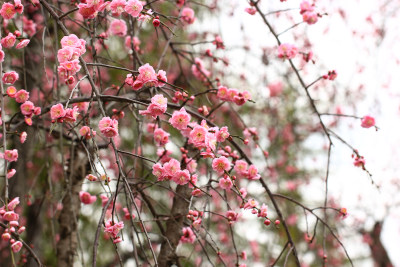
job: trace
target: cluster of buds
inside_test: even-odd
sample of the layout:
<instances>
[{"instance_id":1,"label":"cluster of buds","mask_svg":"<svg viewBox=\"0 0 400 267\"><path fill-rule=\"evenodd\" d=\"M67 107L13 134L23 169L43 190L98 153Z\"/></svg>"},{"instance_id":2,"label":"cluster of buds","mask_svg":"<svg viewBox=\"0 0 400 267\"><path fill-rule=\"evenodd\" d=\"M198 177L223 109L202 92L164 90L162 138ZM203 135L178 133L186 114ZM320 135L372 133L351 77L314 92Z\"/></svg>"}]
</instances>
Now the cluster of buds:
<instances>
[{"instance_id":1,"label":"cluster of buds","mask_svg":"<svg viewBox=\"0 0 400 267\"><path fill-rule=\"evenodd\" d=\"M193 210L189 210L187 217L187 219L191 220L192 222L192 227L196 228L194 229L199 229L202 221L203 214L202 210L201 212Z\"/></svg>"}]
</instances>

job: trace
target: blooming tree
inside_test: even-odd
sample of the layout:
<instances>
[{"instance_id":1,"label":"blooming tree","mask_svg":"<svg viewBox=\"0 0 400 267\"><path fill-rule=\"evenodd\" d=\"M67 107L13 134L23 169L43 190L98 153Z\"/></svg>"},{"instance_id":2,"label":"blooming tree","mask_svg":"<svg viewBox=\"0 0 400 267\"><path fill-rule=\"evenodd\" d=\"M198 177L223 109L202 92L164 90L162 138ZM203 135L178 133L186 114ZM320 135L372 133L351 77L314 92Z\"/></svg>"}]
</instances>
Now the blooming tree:
<instances>
[{"instance_id":1,"label":"blooming tree","mask_svg":"<svg viewBox=\"0 0 400 267\"><path fill-rule=\"evenodd\" d=\"M312 27L329 14L312 1L297 1L295 9L287 8L284 0L276 1L277 10L269 10L265 1L250 0L242 10L223 1L188 1L90 0L69 2L40 0L24 1L3 2L0 13L2 19L0 65L2 145L2 189L0 215L2 261L10 265L49 266L115 266L254 266L258 263L287 266L340 266L354 263L339 233L348 212L328 192L331 155L335 144L349 148L349 160L373 180L366 160L360 152L335 131L341 117L351 117L356 127L378 129L373 115L356 116L343 113L339 106L333 113L331 106L336 105L335 92L320 92L318 88L331 86L340 72L329 68L324 71L307 36L298 32L298 26ZM215 28L195 26L224 10L224 6L251 18L257 17L265 39L260 68L276 79L264 79L263 92L252 90L250 78L232 73L227 45ZM307 204L305 194L315 179L322 181L324 192L316 202ZM290 26L279 34L277 25L282 21ZM315 168L304 161L317 157ZM283 41L282 34L292 35L292 41ZM319 144L311 150L306 143L311 141ZM250 238L256 232L259 238Z\"/></svg>"}]
</instances>

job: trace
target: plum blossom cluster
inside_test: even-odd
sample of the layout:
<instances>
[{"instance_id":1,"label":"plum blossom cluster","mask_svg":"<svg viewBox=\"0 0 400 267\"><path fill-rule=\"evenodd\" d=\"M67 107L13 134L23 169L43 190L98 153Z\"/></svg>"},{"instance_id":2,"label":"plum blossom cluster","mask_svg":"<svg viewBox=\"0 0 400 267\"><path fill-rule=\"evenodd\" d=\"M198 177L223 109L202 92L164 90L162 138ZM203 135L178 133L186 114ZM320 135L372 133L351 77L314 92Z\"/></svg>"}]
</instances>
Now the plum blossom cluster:
<instances>
[{"instance_id":1,"label":"plum blossom cluster","mask_svg":"<svg viewBox=\"0 0 400 267\"><path fill-rule=\"evenodd\" d=\"M258 170L256 166L254 165L252 165L248 166L248 163L246 161L242 160L237 160L235 163L234 169L239 177L244 177L250 180L256 180L260 179L260 175L258 174Z\"/></svg>"},{"instance_id":2,"label":"plum blossom cluster","mask_svg":"<svg viewBox=\"0 0 400 267\"><path fill-rule=\"evenodd\" d=\"M79 113L78 111L78 107L74 106L73 108L66 108L65 110L63 106L60 102L59 104L53 105L50 110L50 114L52 122L53 123L57 122L61 123L66 122L75 122Z\"/></svg>"},{"instance_id":3,"label":"plum blossom cluster","mask_svg":"<svg viewBox=\"0 0 400 267\"><path fill-rule=\"evenodd\" d=\"M189 169L191 168L189 166L188 169L181 169L181 165L179 161L175 159L170 159L169 161L163 164L157 163L153 165L153 171L152 173L157 177L158 181L162 181L171 180L175 182L176 184L183 185L190 183L195 185L197 181L197 176L195 175L191 176Z\"/></svg>"},{"instance_id":4,"label":"plum blossom cluster","mask_svg":"<svg viewBox=\"0 0 400 267\"><path fill-rule=\"evenodd\" d=\"M20 204L19 197L16 197L9 202L6 206L0 207L0 220L6 223L7 227L1 237L3 241L9 242L11 245L11 250L15 253L19 252L23 245L21 241L18 241L12 238L12 234L20 234L24 232L26 227L20 226L19 221L19 214L15 211L16 207Z\"/></svg>"},{"instance_id":5,"label":"plum blossom cluster","mask_svg":"<svg viewBox=\"0 0 400 267\"><path fill-rule=\"evenodd\" d=\"M74 76L81 68L79 61L79 57L83 55L86 51L86 41L78 38L75 34L71 34L63 37L61 41L62 48L58 50L57 58L60 64L58 68L58 73L60 77L64 79L66 84L74 84L75 80Z\"/></svg>"},{"instance_id":6,"label":"plum blossom cluster","mask_svg":"<svg viewBox=\"0 0 400 267\"><path fill-rule=\"evenodd\" d=\"M143 110L139 111L139 114L144 115L152 116L154 119L161 115L165 113L167 109L167 104L168 100L161 94L157 94L151 98L151 102L149 106L148 106L146 110Z\"/></svg>"},{"instance_id":7,"label":"plum blossom cluster","mask_svg":"<svg viewBox=\"0 0 400 267\"><path fill-rule=\"evenodd\" d=\"M219 85L217 94L218 98L224 101L234 102L236 104L240 106L244 104L249 100L251 99L251 97L250 92L246 91L240 92L236 89L232 88L228 88L224 86L220 86Z\"/></svg>"},{"instance_id":8,"label":"plum blossom cluster","mask_svg":"<svg viewBox=\"0 0 400 267\"><path fill-rule=\"evenodd\" d=\"M24 115L26 124L30 126L32 125L32 119L34 115L40 115L41 113L41 109L40 107L36 107L33 102L29 101L28 102L29 96L29 92L23 89L19 90L18 90L13 86L11 86L7 88L6 92L9 97L15 99L16 102L22 104L20 107L21 113ZM12 72L13 74L11 75L14 75L18 77L17 73Z\"/></svg>"},{"instance_id":9,"label":"plum blossom cluster","mask_svg":"<svg viewBox=\"0 0 400 267\"><path fill-rule=\"evenodd\" d=\"M132 74L128 74L125 80L125 83L130 86L133 90L138 90L142 88L143 86L147 86L152 87L150 86L160 87L164 86L167 81L166 72L162 70L160 70L156 73L154 69L150 64L146 63L146 64L138 68L139 75L135 78Z\"/></svg>"},{"instance_id":10,"label":"plum blossom cluster","mask_svg":"<svg viewBox=\"0 0 400 267\"><path fill-rule=\"evenodd\" d=\"M292 59L297 55L298 51L297 47L295 45L287 43L282 43L278 48L278 57L282 59Z\"/></svg>"},{"instance_id":11,"label":"plum blossom cluster","mask_svg":"<svg viewBox=\"0 0 400 267\"><path fill-rule=\"evenodd\" d=\"M20 0L14 0L14 4L7 2L3 3L3 4L0 10L0 14L4 19L8 20L12 19L15 15L16 13L21 14L22 14L24 10L24 6L22 5Z\"/></svg>"},{"instance_id":12,"label":"plum blossom cluster","mask_svg":"<svg viewBox=\"0 0 400 267\"><path fill-rule=\"evenodd\" d=\"M303 17L303 21L310 25L313 24L315 24L318 20L319 14L316 13L314 9L315 9L315 5L314 4L310 4L307 0L305 0L301 2L300 7L300 13Z\"/></svg>"},{"instance_id":13,"label":"plum blossom cluster","mask_svg":"<svg viewBox=\"0 0 400 267\"><path fill-rule=\"evenodd\" d=\"M104 232L109 234L113 240L113 243L118 243L122 241L122 238L119 236L118 235L120 231L124 228L124 224L122 221L118 222L115 222L111 220L109 220L105 223L105 227Z\"/></svg>"},{"instance_id":14,"label":"plum blossom cluster","mask_svg":"<svg viewBox=\"0 0 400 267\"><path fill-rule=\"evenodd\" d=\"M109 117L103 117L99 122L98 126L100 130L100 131L105 137L112 138L118 136L118 122L116 119L112 119Z\"/></svg>"}]
</instances>

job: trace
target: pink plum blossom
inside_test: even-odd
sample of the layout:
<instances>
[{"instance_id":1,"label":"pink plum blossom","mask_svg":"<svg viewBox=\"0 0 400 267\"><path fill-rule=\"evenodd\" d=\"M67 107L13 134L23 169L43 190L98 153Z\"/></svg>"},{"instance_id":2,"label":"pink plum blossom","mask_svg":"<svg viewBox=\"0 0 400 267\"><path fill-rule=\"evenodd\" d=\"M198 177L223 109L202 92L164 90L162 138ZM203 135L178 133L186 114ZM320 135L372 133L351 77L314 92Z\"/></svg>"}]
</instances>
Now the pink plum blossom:
<instances>
[{"instance_id":1,"label":"pink plum blossom","mask_svg":"<svg viewBox=\"0 0 400 267\"><path fill-rule=\"evenodd\" d=\"M99 122L98 126L102 134L107 137L110 138L118 136L118 121L109 117L103 117Z\"/></svg>"},{"instance_id":2,"label":"pink plum blossom","mask_svg":"<svg viewBox=\"0 0 400 267\"><path fill-rule=\"evenodd\" d=\"M169 121L173 127L179 130L182 130L187 129L187 125L188 125L191 119L191 115L187 113L184 107L183 107L178 111L174 111L171 118L170 117Z\"/></svg>"}]
</instances>

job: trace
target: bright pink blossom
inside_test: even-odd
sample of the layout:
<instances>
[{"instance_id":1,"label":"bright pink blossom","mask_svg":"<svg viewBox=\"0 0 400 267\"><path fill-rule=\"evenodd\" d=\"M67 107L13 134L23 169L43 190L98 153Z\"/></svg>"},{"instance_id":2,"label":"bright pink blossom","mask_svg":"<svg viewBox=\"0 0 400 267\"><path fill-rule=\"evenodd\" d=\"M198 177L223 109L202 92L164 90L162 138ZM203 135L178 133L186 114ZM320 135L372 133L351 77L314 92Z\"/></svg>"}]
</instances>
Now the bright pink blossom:
<instances>
[{"instance_id":1,"label":"bright pink blossom","mask_svg":"<svg viewBox=\"0 0 400 267\"><path fill-rule=\"evenodd\" d=\"M8 211L13 211L16 207L16 206L20 204L20 202L19 197L17 197L13 198L8 204L7 207Z\"/></svg>"},{"instance_id":2,"label":"bright pink blossom","mask_svg":"<svg viewBox=\"0 0 400 267\"><path fill-rule=\"evenodd\" d=\"M176 183L180 185L184 185L188 183L190 180L190 176L189 171L185 169L186 170L180 170L175 173L172 177L172 180Z\"/></svg>"},{"instance_id":3,"label":"bright pink blossom","mask_svg":"<svg viewBox=\"0 0 400 267\"><path fill-rule=\"evenodd\" d=\"M99 122L98 126L102 134L107 137L110 138L118 136L118 121L109 117L103 117Z\"/></svg>"},{"instance_id":4,"label":"bright pink blossom","mask_svg":"<svg viewBox=\"0 0 400 267\"><path fill-rule=\"evenodd\" d=\"M195 15L193 9L186 7L182 9L181 16L182 20L189 24L193 24L196 18L195 19Z\"/></svg>"},{"instance_id":5,"label":"bright pink blossom","mask_svg":"<svg viewBox=\"0 0 400 267\"><path fill-rule=\"evenodd\" d=\"M63 106L60 102L59 104L53 105L50 110L50 114L52 121L56 121L56 120L65 116L65 111Z\"/></svg>"},{"instance_id":6,"label":"bright pink blossom","mask_svg":"<svg viewBox=\"0 0 400 267\"><path fill-rule=\"evenodd\" d=\"M24 39L22 40L16 45L16 49L21 49L27 46L30 42L30 40L28 39Z\"/></svg>"},{"instance_id":7,"label":"bright pink blossom","mask_svg":"<svg viewBox=\"0 0 400 267\"><path fill-rule=\"evenodd\" d=\"M7 179L9 179L13 177L15 175L16 171L15 169L11 169L7 171L7 176L6 174Z\"/></svg>"},{"instance_id":8,"label":"bright pink blossom","mask_svg":"<svg viewBox=\"0 0 400 267\"><path fill-rule=\"evenodd\" d=\"M172 178L175 174L176 172L180 171L180 163L179 161L175 159L171 159L169 162L165 163L163 167L166 175L167 176Z\"/></svg>"},{"instance_id":9,"label":"bright pink blossom","mask_svg":"<svg viewBox=\"0 0 400 267\"><path fill-rule=\"evenodd\" d=\"M5 150L4 155L3 153L0 157L5 159L6 160L10 162L17 161L18 157L18 150L16 149L12 149L14 150Z\"/></svg>"},{"instance_id":10,"label":"bright pink blossom","mask_svg":"<svg viewBox=\"0 0 400 267\"><path fill-rule=\"evenodd\" d=\"M143 9L143 5L142 5L141 1L137 0L129 0L126 4L124 10L133 17L138 17L140 13Z\"/></svg>"},{"instance_id":11,"label":"bright pink blossom","mask_svg":"<svg viewBox=\"0 0 400 267\"><path fill-rule=\"evenodd\" d=\"M369 128L375 126L375 118L371 116L367 115L362 118L361 126L364 128Z\"/></svg>"},{"instance_id":12,"label":"bright pink blossom","mask_svg":"<svg viewBox=\"0 0 400 267\"><path fill-rule=\"evenodd\" d=\"M13 251L15 253L19 252L21 249L23 245L21 241L17 241L15 242L11 245L12 252Z\"/></svg>"},{"instance_id":13,"label":"bright pink blossom","mask_svg":"<svg viewBox=\"0 0 400 267\"><path fill-rule=\"evenodd\" d=\"M158 94L154 96L153 96L151 100L151 104L148 106L146 110L139 111L139 114L144 115L149 115L155 118L165 113L167 109L167 98L165 98L162 94Z\"/></svg>"},{"instance_id":14,"label":"bright pink blossom","mask_svg":"<svg viewBox=\"0 0 400 267\"><path fill-rule=\"evenodd\" d=\"M82 203L87 205L90 204L94 203L96 201L97 197L95 196L90 195L90 193L84 191L80 191L79 195L80 199L80 200Z\"/></svg>"},{"instance_id":15,"label":"bright pink blossom","mask_svg":"<svg viewBox=\"0 0 400 267\"><path fill-rule=\"evenodd\" d=\"M221 178L219 181L219 187L225 190L230 190L233 185L232 180L228 177L224 178Z\"/></svg>"},{"instance_id":16,"label":"bright pink blossom","mask_svg":"<svg viewBox=\"0 0 400 267\"><path fill-rule=\"evenodd\" d=\"M163 146L167 144L168 143L170 134L166 132L162 129L161 128L157 128L154 132L154 139L157 145L159 146Z\"/></svg>"},{"instance_id":17,"label":"bright pink blossom","mask_svg":"<svg viewBox=\"0 0 400 267\"><path fill-rule=\"evenodd\" d=\"M19 78L19 77L18 73L14 71L9 71L11 72L7 72L4 74L2 79L5 84L14 84Z\"/></svg>"},{"instance_id":18,"label":"bright pink blossom","mask_svg":"<svg viewBox=\"0 0 400 267\"><path fill-rule=\"evenodd\" d=\"M7 2L5 2L2 6L1 11L0 9L0 14L3 18L8 20L13 18L16 12L14 5L11 4Z\"/></svg>"},{"instance_id":19,"label":"bright pink blossom","mask_svg":"<svg viewBox=\"0 0 400 267\"><path fill-rule=\"evenodd\" d=\"M127 3L126 4L126 0L114 0L110 3L109 7L112 13L112 16L117 17L121 15L124 10Z\"/></svg>"},{"instance_id":20,"label":"bright pink blossom","mask_svg":"<svg viewBox=\"0 0 400 267\"><path fill-rule=\"evenodd\" d=\"M24 116L31 117L33 115L35 106L34 105L31 101L25 101L20 107L21 112Z\"/></svg>"},{"instance_id":21,"label":"bright pink blossom","mask_svg":"<svg viewBox=\"0 0 400 267\"><path fill-rule=\"evenodd\" d=\"M215 171L220 175L224 173L224 172L229 170L231 165L229 161L226 157L222 156L218 158L215 158L212 163L212 167L214 171Z\"/></svg>"},{"instance_id":22,"label":"bright pink blossom","mask_svg":"<svg viewBox=\"0 0 400 267\"><path fill-rule=\"evenodd\" d=\"M185 227L182 229L183 235L181 237L180 241L183 243L194 243L196 237L191 228L189 227Z\"/></svg>"},{"instance_id":23,"label":"bright pink blossom","mask_svg":"<svg viewBox=\"0 0 400 267\"><path fill-rule=\"evenodd\" d=\"M187 129L187 125L188 125L191 119L191 115L187 113L184 107L183 107L178 111L174 111L171 118L170 117L169 121L173 127L179 130L182 130Z\"/></svg>"},{"instance_id":24,"label":"bright pink blossom","mask_svg":"<svg viewBox=\"0 0 400 267\"><path fill-rule=\"evenodd\" d=\"M79 131L80 135L84 137L87 140L91 139L92 137L96 136L96 131L90 129L90 127L86 126L82 126L84 127L81 127Z\"/></svg>"},{"instance_id":25,"label":"bright pink blossom","mask_svg":"<svg viewBox=\"0 0 400 267\"><path fill-rule=\"evenodd\" d=\"M1 43L2 47L6 48L10 48L13 47L16 41L16 37L13 33L9 33L7 36L1 39Z\"/></svg>"},{"instance_id":26,"label":"bright pink blossom","mask_svg":"<svg viewBox=\"0 0 400 267\"><path fill-rule=\"evenodd\" d=\"M22 89L15 93L15 98L16 102L21 103L23 103L29 99L29 92L26 92L28 91Z\"/></svg>"}]
</instances>

